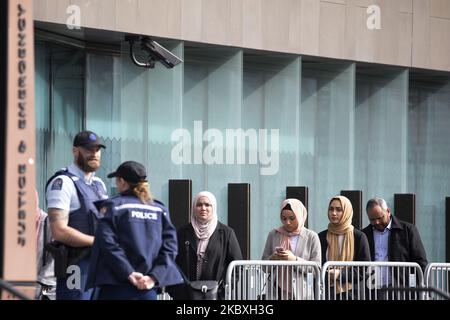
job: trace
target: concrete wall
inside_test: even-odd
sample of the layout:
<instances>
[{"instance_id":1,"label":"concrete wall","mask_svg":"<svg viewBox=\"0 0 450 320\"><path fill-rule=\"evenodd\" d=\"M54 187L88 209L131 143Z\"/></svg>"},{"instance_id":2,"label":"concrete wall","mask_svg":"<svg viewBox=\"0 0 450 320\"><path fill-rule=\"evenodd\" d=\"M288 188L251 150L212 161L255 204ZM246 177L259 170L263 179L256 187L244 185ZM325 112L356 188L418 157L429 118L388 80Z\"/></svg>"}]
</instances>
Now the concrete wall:
<instances>
[{"instance_id":1,"label":"concrete wall","mask_svg":"<svg viewBox=\"0 0 450 320\"><path fill-rule=\"evenodd\" d=\"M72 0L35 0L35 20L65 24L68 16L65 9L73 3L81 8L81 25L87 27L224 45L345 59L450 71L450 0L94 0ZM381 30L368 30L366 23L369 16L365 9L373 3L381 8Z\"/></svg>"}]
</instances>

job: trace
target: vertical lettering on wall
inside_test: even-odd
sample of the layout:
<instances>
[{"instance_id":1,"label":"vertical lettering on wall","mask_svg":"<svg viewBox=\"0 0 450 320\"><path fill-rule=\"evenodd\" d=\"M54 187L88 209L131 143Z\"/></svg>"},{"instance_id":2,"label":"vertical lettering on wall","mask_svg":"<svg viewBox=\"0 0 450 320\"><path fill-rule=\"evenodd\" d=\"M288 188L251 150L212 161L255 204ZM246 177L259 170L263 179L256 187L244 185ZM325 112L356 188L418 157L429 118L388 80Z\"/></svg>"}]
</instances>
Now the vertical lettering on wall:
<instances>
[{"instance_id":1,"label":"vertical lettering on wall","mask_svg":"<svg viewBox=\"0 0 450 320\"><path fill-rule=\"evenodd\" d=\"M34 59L33 0L9 0L8 4L7 81L7 109L5 154L4 197L4 224L3 271L2 278L7 281L35 281L36 275L36 241L35 218L35 130L34 107Z\"/></svg>"}]
</instances>

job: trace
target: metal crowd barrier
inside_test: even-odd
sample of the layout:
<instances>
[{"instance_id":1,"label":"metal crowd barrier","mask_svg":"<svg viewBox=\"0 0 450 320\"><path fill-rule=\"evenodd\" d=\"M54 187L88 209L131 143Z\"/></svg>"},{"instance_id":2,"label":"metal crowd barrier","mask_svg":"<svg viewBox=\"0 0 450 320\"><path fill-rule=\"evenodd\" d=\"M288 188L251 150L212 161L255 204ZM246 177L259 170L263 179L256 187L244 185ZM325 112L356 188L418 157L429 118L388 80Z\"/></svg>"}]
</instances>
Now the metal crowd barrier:
<instances>
[{"instance_id":1,"label":"metal crowd barrier","mask_svg":"<svg viewBox=\"0 0 450 320\"><path fill-rule=\"evenodd\" d=\"M450 285L449 287L450 279L450 263L431 263L426 266L425 272L425 284L428 289L433 287L438 289L442 291L448 295L450 294ZM436 300L447 299L443 294L438 294L435 292L428 292L427 298L431 300Z\"/></svg>"},{"instance_id":2,"label":"metal crowd barrier","mask_svg":"<svg viewBox=\"0 0 450 320\"><path fill-rule=\"evenodd\" d=\"M321 278L322 290L322 299L329 300L420 300L425 299L423 289L424 285L423 278L423 273L420 267L417 263L403 262L368 262L354 261L350 262L336 261L329 261L323 265Z\"/></svg>"},{"instance_id":3,"label":"metal crowd barrier","mask_svg":"<svg viewBox=\"0 0 450 320\"><path fill-rule=\"evenodd\" d=\"M244 260L237 260L230 263L227 270L225 289L225 296L227 300L320 300L320 266L314 262L304 261Z\"/></svg>"},{"instance_id":4,"label":"metal crowd barrier","mask_svg":"<svg viewBox=\"0 0 450 320\"><path fill-rule=\"evenodd\" d=\"M165 287L162 287L162 288L161 292L157 294L157 300L173 300L171 296L165 291Z\"/></svg>"},{"instance_id":5,"label":"metal crowd barrier","mask_svg":"<svg viewBox=\"0 0 450 320\"><path fill-rule=\"evenodd\" d=\"M6 291L8 293L9 299L13 299L15 297L20 300L31 300L28 296L24 294L17 289L16 290L16 286L33 286L37 283L33 282L29 282L25 281L19 282L8 282L1 279L0 280L0 293L1 294L2 294L2 290ZM0 295L0 300L3 297Z\"/></svg>"}]
</instances>

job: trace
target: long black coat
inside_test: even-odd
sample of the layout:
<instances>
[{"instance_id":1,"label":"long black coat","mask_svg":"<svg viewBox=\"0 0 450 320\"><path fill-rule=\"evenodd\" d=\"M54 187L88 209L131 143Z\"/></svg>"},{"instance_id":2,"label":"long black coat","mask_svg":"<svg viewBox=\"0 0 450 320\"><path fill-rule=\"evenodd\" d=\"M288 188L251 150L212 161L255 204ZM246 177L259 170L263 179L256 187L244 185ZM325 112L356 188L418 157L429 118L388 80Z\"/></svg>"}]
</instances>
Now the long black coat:
<instances>
[{"instance_id":1,"label":"long black coat","mask_svg":"<svg viewBox=\"0 0 450 320\"><path fill-rule=\"evenodd\" d=\"M362 232L355 228L354 229L354 254L353 261L371 261L368 241L366 235ZM328 247L328 243L326 239L327 234L328 230L325 230L319 233L319 239L321 244L322 256L322 266L326 261L326 252Z\"/></svg>"},{"instance_id":2,"label":"long black coat","mask_svg":"<svg viewBox=\"0 0 450 320\"><path fill-rule=\"evenodd\" d=\"M423 271L425 270L427 263L426 253L417 228L411 224L400 220L393 216L392 217L392 221L390 234L388 242L388 257L389 261L408 262L414 262L418 263ZM366 235L369 241L370 253L372 260L375 261L375 254L373 228L370 224L362 230Z\"/></svg>"},{"instance_id":3,"label":"long black coat","mask_svg":"<svg viewBox=\"0 0 450 320\"><path fill-rule=\"evenodd\" d=\"M202 267L201 280L213 280L225 282L227 268L230 262L234 260L242 260L242 252L233 229L219 222L218 223L216 229L210 238L206 250ZM191 224L187 224L179 229L177 233L178 241L178 254L176 261L189 280L196 280L197 250L198 240Z\"/></svg>"},{"instance_id":4,"label":"long black coat","mask_svg":"<svg viewBox=\"0 0 450 320\"><path fill-rule=\"evenodd\" d=\"M354 228L354 252L353 261L370 261L370 254L368 241L366 235L358 229ZM362 272L363 269L354 268L352 272L348 273L342 271L340 277L340 282L343 283L349 282L355 284L359 277L359 281L364 281L364 272ZM328 230L325 230L319 233L319 239L321 244L322 256L322 265L327 261L327 257L326 252L328 247L328 243L326 238ZM335 299L339 300L342 299L346 299L348 294L343 293L342 296L345 296L346 298L342 298L339 294L335 297L327 291L326 293L327 299ZM353 299L351 295L357 295L358 288L354 286L350 294L349 299ZM326 277L325 280L324 288L328 288L328 277Z\"/></svg>"}]
</instances>

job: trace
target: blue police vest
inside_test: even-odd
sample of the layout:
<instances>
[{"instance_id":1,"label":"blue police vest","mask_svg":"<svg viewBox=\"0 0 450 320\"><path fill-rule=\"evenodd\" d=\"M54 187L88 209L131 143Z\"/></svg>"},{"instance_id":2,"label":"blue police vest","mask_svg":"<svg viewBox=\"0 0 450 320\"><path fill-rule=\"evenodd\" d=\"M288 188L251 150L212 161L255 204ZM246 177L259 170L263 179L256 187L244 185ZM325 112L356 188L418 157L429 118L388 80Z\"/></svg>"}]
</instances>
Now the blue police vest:
<instances>
[{"instance_id":1,"label":"blue police vest","mask_svg":"<svg viewBox=\"0 0 450 320\"><path fill-rule=\"evenodd\" d=\"M102 184L98 181L93 181L91 185L87 185L86 183L70 172L65 168L55 173L47 182L46 188L47 190L48 185L56 176L65 175L69 177L74 183L80 204L80 208L70 212L68 224L71 227L85 234L94 235L96 229L97 221L101 216L97 208L94 203L96 201L102 200L105 195Z\"/></svg>"}]
</instances>

